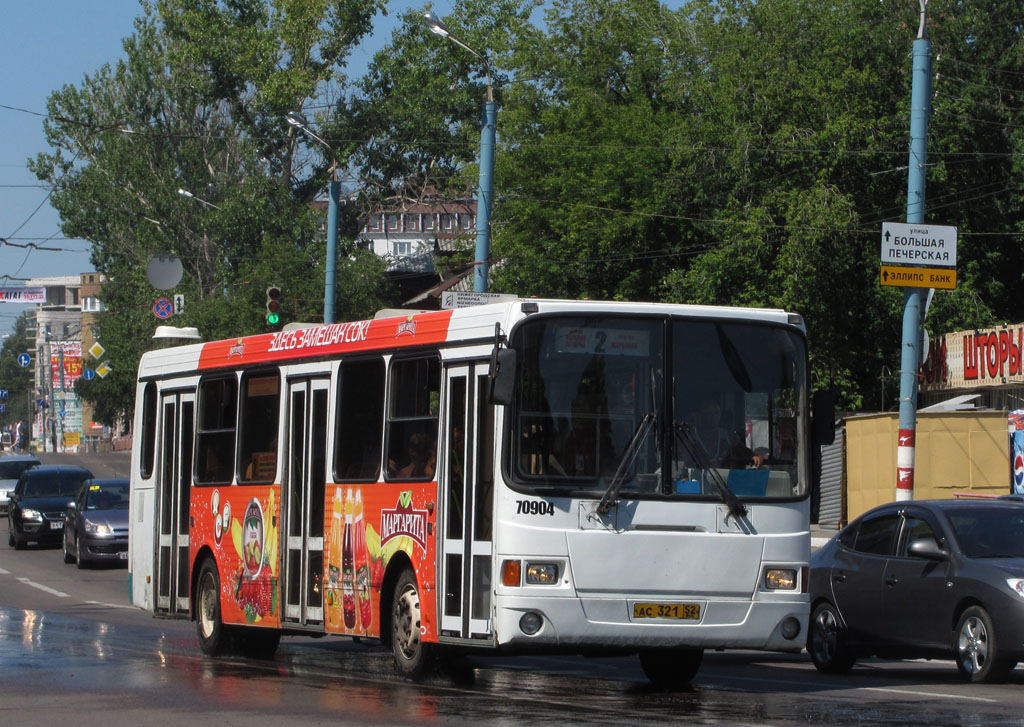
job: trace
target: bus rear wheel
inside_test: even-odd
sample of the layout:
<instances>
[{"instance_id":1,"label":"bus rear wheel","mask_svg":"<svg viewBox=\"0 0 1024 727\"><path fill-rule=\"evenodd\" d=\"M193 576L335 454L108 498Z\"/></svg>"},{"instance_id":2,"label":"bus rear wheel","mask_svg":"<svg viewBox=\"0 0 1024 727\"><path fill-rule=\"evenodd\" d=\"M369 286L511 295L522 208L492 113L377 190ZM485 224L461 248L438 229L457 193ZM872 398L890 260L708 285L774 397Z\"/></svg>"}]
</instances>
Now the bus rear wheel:
<instances>
[{"instance_id":1,"label":"bus rear wheel","mask_svg":"<svg viewBox=\"0 0 1024 727\"><path fill-rule=\"evenodd\" d=\"M396 671L401 675L412 680L417 680L426 675L432 651L430 644L425 644L421 639L421 620L420 597L415 574L411 568L406 568L399 574L393 594L391 619L392 625L392 647Z\"/></svg>"},{"instance_id":2,"label":"bus rear wheel","mask_svg":"<svg viewBox=\"0 0 1024 727\"><path fill-rule=\"evenodd\" d=\"M645 675L654 686L663 689L679 689L686 688L697 673L702 662L704 652L702 648L677 648L673 649L647 649L639 651L639 657L642 669Z\"/></svg>"},{"instance_id":3,"label":"bus rear wheel","mask_svg":"<svg viewBox=\"0 0 1024 727\"><path fill-rule=\"evenodd\" d=\"M219 576L214 562L208 558L201 566L196 588L196 598L197 610L196 614L197 632L200 647L203 653L209 656L217 656L230 650L230 633L221 621Z\"/></svg>"}]
</instances>

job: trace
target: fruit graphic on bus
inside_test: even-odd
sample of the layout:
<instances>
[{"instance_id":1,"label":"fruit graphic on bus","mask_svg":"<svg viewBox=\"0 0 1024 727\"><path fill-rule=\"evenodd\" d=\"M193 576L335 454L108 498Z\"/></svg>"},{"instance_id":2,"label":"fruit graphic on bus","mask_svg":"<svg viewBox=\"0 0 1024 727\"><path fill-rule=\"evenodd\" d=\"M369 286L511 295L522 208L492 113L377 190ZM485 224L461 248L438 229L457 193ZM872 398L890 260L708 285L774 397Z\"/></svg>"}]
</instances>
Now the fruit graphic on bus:
<instances>
[{"instance_id":1,"label":"fruit graphic on bus","mask_svg":"<svg viewBox=\"0 0 1024 727\"><path fill-rule=\"evenodd\" d=\"M264 535L264 521L262 508L257 498L253 498L248 504L243 517L241 538L243 567L248 578L256 578L263 566Z\"/></svg>"}]
</instances>

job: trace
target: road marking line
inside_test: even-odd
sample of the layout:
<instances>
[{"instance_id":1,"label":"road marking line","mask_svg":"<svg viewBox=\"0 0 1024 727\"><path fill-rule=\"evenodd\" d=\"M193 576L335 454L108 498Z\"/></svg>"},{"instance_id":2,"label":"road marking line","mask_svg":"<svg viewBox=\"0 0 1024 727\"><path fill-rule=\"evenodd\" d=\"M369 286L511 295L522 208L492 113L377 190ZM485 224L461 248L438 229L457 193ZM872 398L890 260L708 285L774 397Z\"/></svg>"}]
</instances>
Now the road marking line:
<instances>
[{"instance_id":1,"label":"road marking line","mask_svg":"<svg viewBox=\"0 0 1024 727\"><path fill-rule=\"evenodd\" d=\"M10 572L4 569L0 568L0 575L10 575Z\"/></svg>"},{"instance_id":2,"label":"road marking line","mask_svg":"<svg viewBox=\"0 0 1024 727\"><path fill-rule=\"evenodd\" d=\"M130 605L116 604L107 603L95 601L86 601L85 603L89 605L95 605L113 608L133 609L134 607Z\"/></svg>"},{"instance_id":3,"label":"road marking line","mask_svg":"<svg viewBox=\"0 0 1024 727\"><path fill-rule=\"evenodd\" d=\"M967 696L943 693L939 692L926 692L893 688L861 687L868 691L877 691L935 698L935 697L970 701L995 702L1000 700L973 696Z\"/></svg>"},{"instance_id":4,"label":"road marking line","mask_svg":"<svg viewBox=\"0 0 1024 727\"><path fill-rule=\"evenodd\" d=\"M23 583L30 586L51 594L61 598L66 598L70 597L69 594L60 591L34 582L27 578L19 577L18 580Z\"/></svg>"},{"instance_id":5,"label":"road marking line","mask_svg":"<svg viewBox=\"0 0 1024 727\"><path fill-rule=\"evenodd\" d=\"M996 702L1001 700L974 696L968 696L936 692L930 692L881 687L861 687L853 686L854 690L861 689L868 691L876 691L917 696L932 697L969 701ZM753 677L731 676L732 681L742 681L772 683L789 686L805 684L803 682L788 680ZM827 688L848 690L852 687L848 684L818 684Z\"/></svg>"}]
</instances>

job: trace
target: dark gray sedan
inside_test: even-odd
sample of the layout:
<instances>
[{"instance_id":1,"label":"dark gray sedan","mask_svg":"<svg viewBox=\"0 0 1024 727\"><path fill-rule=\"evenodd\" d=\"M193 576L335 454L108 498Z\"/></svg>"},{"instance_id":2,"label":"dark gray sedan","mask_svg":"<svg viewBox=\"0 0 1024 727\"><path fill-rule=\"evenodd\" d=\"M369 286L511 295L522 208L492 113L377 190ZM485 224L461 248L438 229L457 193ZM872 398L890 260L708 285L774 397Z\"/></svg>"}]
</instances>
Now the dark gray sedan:
<instances>
[{"instance_id":1,"label":"dark gray sedan","mask_svg":"<svg viewBox=\"0 0 1024 727\"><path fill-rule=\"evenodd\" d=\"M87 479L66 512L63 545L65 563L76 562L79 569L101 562L117 562L127 564L129 520L129 480L125 478L108 479Z\"/></svg>"},{"instance_id":2,"label":"dark gray sedan","mask_svg":"<svg viewBox=\"0 0 1024 727\"><path fill-rule=\"evenodd\" d=\"M812 614L806 646L818 671L835 674L849 670L857 658L875 655L896 658L953 658L961 674L972 683L1002 681L1024 655L1024 504L1008 500L942 500L897 502L877 507L858 518L811 556L810 589Z\"/></svg>"}]
</instances>

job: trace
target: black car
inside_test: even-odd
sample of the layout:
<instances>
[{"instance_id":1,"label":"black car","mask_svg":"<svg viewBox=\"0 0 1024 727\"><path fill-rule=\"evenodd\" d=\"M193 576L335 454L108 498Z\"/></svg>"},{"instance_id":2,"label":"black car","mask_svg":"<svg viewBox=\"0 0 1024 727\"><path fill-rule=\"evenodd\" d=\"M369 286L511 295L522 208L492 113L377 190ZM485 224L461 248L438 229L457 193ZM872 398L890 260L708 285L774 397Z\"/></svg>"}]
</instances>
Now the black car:
<instances>
[{"instance_id":1,"label":"black car","mask_svg":"<svg viewBox=\"0 0 1024 727\"><path fill-rule=\"evenodd\" d=\"M84 482L74 500L66 511L63 542L64 563L76 562L79 569L98 562L122 562L127 564L129 523L129 479L89 479Z\"/></svg>"},{"instance_id":2,"label":"black car","mask_svg":"<svg viewBox=\"0 0 1024 727\"><path fill-rule=\"evenodd\" d=\"M1010 500L990 499L986 500L943 500L896 502L877 507L855 520L811 556L809 583L812 613L806 648L819 672L834 673L849 671L857 658L873 656L900 658L954 658L961 674L972 683L1002 681L1024 655L1024 504Z\"/></svg>"},{"instance_id":3,"label":"black car","mask_svg":"<svg viewBox=\"0 0 1024 727\"><path fill-rule=\"evenodd\" d=\"M65 512L86 479L92 479L92 473L84 467L57 465L40 465L24 471L11 495L9 511L9 544L19 550L27 548L27 542L60 542L63 534Z\"/></svg>"}]
</instances>

